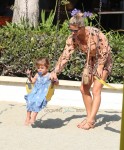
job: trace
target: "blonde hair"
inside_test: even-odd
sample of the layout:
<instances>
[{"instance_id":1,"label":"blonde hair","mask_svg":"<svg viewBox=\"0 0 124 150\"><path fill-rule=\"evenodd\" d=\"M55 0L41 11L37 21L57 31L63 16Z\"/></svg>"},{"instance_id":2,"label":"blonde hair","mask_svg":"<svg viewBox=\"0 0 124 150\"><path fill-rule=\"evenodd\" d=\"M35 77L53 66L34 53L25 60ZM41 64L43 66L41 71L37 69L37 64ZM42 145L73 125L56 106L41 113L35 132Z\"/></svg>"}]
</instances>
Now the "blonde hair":
<instances>
[{"instance_id":1,"label":"blonde hair","mask_svg":"<svg viewBox=\"0 0 124 150\"><path fill-rule=\"evenodd\" d=\"M49 66L49 60L46 58L38 58L36 61L36 67L39 67L41 64L41 66L45 66L47 69Z\"/></svg>"},{"instance_id":2,"label":"blonde hair","mask_svg":"<svg viewBox=\"0 0 124 150\"><path fill-rule=\"evenodd\" d=\"M80 12L76 14L72 17L71 18L69 21L69 25L79 25L77 26L81 27L85 26L83 15L84 14Z\"/></svg>"}]
</instances>

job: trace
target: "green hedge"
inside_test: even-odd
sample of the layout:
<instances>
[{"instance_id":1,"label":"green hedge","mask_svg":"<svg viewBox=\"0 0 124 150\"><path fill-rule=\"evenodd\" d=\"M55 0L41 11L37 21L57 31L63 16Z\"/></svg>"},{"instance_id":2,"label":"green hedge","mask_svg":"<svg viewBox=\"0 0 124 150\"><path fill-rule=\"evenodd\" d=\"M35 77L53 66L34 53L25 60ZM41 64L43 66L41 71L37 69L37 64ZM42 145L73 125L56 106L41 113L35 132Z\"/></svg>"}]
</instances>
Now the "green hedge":
<instances>
[{"instance_id":1,"label":"green hedge","mask_svg":"<svg viewBox=\"0 0 124 150\"><path fill-rule=\"evenodd\" d=\"M40 25L37 29L26 28L22 27L18 27L14 25L8 24L6 27L0 28L0 50L1 54L0 61L0 74L2 75L13 76L26 76L25 73L25 69L29 68L30 66L35 72L34 67L34 65L33 65L36 58L39 57L44 56L49 58L51 64L50 67L50 71L53 69L56 62L62 52L65 45L65 40L69 34L67 21L66 23L65 21L57 33L56 30L56 26L48 27L50 28L44 27L43 29ZM106 33L109 38L113 51L114 64L112 74L109 78L108 81L112 83L122 83L122 79L124 74L124 37L123 33L122 35L117 32L111 32L110 34ZM69 62L61 74L60 77L62 79L80 80L83 67L84 65L85 59L85 55L78 51L73 54Z\"/></svg>"}]
</instances>

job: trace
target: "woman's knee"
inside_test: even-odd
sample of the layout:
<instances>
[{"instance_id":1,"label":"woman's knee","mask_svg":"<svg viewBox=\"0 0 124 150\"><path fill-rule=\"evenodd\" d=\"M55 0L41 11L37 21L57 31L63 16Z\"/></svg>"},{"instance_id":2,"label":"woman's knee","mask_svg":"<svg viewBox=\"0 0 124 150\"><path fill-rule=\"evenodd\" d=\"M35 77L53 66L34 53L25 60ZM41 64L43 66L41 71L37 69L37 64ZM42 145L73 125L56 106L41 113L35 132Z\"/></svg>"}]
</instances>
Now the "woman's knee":
<instances>
[{"instance_id":1,"label":"woman's knee","mask_svg":"<svg viewBox=\"0 0 124 150\"><path fill-rule=\"evenodd\" d=\"M101 95L101 88L96 88L96 87L92 89L92 95L95 96Z\"/></svg>"},{"instance_id":2,"label":"woman's knee","mask_svg":"<svg viewBox=\"0 0 124 150\"><path fill-rule=\"evenodd\" d=\"M80 90L83 95L88 94L89 94L89 87L83 86L82 87L81 85Z\"/></svg>"}]
</instances>

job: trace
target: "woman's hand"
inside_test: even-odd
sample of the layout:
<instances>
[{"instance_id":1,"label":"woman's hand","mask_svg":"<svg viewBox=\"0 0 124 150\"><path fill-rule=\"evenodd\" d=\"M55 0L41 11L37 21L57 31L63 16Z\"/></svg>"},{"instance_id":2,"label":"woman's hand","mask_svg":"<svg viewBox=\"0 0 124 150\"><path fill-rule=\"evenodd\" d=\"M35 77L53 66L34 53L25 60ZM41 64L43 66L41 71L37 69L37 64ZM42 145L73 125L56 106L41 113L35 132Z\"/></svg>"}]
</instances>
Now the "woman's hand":
<instances>
[{"instance_id":1,"label":"woman's hand","mask_svg":"<svg viewBox=\"0 0 124 150\"><path fill-rule=\"evenodd\" d=\"M101 77L102 77L103 73L103 65L99 65L97 69L98 76Z\"/></svg>"}]
</instances>

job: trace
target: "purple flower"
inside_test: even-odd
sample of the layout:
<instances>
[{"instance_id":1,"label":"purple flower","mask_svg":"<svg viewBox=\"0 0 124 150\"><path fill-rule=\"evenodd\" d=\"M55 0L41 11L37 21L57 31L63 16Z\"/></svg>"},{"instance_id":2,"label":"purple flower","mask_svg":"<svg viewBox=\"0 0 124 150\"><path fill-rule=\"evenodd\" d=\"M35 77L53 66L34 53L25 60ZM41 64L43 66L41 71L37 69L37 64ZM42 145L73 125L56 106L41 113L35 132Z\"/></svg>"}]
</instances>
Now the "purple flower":
<instances>
[{"instance_id":1,"label":"purple flower","mask_svg":"<svg viewBox=\"0 0 124 150\"><path fill-rule=\"evenodd\" d=\"M91 17L93 14L88 11L89 12L84 12L84 17L86 18L87 17Z\"/></svg>"},{"instance_id":2,"label":"purple flower","mask_svg":"<svg viewBox=\"0 0 124 150\"><path fill-rule=\"evenodd\" d=\"M72 9L71 16L77 15L76 14L81 12L82 11L78 10L75 8L73 11Z\"/></svg>"}]
</instances>

